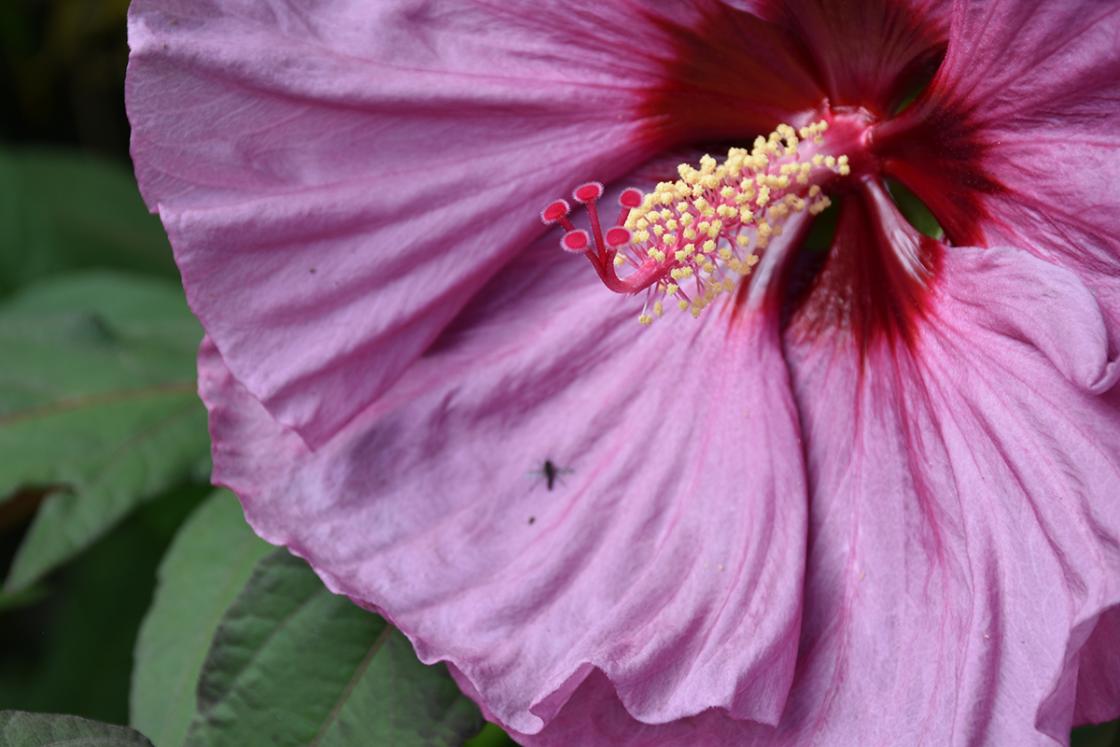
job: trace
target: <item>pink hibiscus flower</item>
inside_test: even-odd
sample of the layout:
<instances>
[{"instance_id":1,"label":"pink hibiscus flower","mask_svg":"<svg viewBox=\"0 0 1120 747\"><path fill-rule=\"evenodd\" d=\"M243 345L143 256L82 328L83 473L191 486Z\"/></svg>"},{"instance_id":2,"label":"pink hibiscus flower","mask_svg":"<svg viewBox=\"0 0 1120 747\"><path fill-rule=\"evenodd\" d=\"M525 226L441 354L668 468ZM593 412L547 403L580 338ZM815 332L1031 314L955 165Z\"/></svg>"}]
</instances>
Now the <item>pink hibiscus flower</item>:
<instances>
[{"instance_id":1,"label":"pink hibiscus flower","mask_svg":"<svg viewBox=\"0 0 1120 747\"><path fill-rule=\"evenodd\" d=\"M201 390L210 412L216 480L235 490L258 534L306 558L332 589L390 617L428 663L443 660L484 711L527 745L1065 744L1072 725L1120 716L1120 336L1120 198L1120 7L1116 3L961 0L951 10L932 0L548 3L513 0L263 3L258 0L135 0L131 13L128 100L138 181L169 232L191 304L209 333L200 356ZM629 216L628 233L565 239L596 266L562 252L535 212L558 193L595 177L620 186L675 180L680 161L699 167L672 190L701 185L657 224L684 237L683 214L725 209L702 261L653 231L646 206ZM900 215L883 184L890 175L922 197L946 231L945 243L920 236ZM824 196L837 202L838 224L827 252L808 251L802 242ZM704 143L747 148L782 122L797 127L721 166L700 164ZM635 321L686 294L699 318L671 310L647 329ZM606 291L600 276L623 292L648 286L651 305ZM932 82L910 107L904 98L932 74ZM756 183L728 182L733 166Z\"/></svg>"}]
</instances>

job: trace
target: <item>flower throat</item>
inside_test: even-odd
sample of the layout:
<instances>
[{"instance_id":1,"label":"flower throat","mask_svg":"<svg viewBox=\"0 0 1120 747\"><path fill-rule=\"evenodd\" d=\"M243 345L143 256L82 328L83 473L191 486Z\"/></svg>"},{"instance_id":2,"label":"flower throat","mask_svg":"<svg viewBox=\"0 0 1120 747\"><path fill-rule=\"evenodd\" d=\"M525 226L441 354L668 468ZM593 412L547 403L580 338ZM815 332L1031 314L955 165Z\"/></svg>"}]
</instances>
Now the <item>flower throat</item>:
<instances>
[{"instance_id":1,"label":"flower throat","mask_svg":"<svg viewBox=\"0 0 1120 747\"><path fill-rule=\"evenodd\" d=\"M804 211L815 216L831 204L820 184L851 172L847 156L822 153L828 123L824 120L797 129L781 124L767 137L757 137L751 150L731 148L722 164L705 154L697 168L681 163L677 182L660 182L653 192L644 195L634 187L624 190L618 199L621 209L615 224L604 231L597 207L605 188L598 181L582 185L573 190L573 199L587 209L591 231L576 228L570 218L571 206L565 199L555 200L539 214L546 225L559 224L566 230L560 245L565 251L586 255L605 286L616 293L635 294L646 290L646 300L638 321L647 326L663 314L667 302L697 316L721 294L733 292L740 279L750 274L761 254L791 216Z\"/></svg>"}]
</instances>

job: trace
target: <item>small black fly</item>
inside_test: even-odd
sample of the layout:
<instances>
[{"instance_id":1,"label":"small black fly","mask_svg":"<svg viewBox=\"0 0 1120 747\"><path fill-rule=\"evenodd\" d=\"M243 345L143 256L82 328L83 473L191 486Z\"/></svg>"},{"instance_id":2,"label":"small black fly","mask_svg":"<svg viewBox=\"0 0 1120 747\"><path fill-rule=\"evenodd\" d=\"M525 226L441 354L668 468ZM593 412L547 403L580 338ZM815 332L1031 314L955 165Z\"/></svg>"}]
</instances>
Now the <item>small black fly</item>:
<instances>
[{"instance_id":1,"label":"small black fly","mask_svg":"<svg viewBox=\"0 0 1120 747\"><path fill-rule=\"evenodd\" d=\"M544 478L549 491L553 490L561 475L568 474L574 471L569 468L564 468L560 467L550 459L546 459L538 470L533 471L531 475L540 476Z\"/></svg>"}]
</instances>

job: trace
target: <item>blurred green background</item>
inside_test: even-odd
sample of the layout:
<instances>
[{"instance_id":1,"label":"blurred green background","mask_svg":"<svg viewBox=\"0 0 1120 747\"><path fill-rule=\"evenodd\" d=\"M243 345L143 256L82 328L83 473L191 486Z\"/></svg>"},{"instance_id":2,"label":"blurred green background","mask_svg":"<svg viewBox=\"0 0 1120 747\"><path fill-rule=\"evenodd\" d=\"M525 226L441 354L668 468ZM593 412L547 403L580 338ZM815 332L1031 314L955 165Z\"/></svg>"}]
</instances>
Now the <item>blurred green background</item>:
<instances>
[{"instance_id":1,"label":"blurred green background","mask_svg":"<svg viewBox=\"0 0 1120 747\"><path fill-rule=\"evenodd\" d=\"M128 157L128 127L123 105L126 0L2 0L0 12L0 324L0 542L0 709L74 714L112 724L129 725L131 683L151 683L176 662L151 661L153 644L136 644L143 623L145 640L167 639L174 614L157 603L150 623L143 622L153 604L161 561L188 516L196 523L240 520L227 495L211 496L204 412L194 397L193 353L201 332L184 307L170 250L157 220L147 214L135 190ZM168 715L133 695L131 724L141 726L163 718L163 734L195 728L192 679L184 709ZM193 541L186 531L161 573L170 587L180 567L224 581L230 569L189 567ZM239 523L222 525L249 553L238 583L243 585L264 551ZM1117 744L1115 724L1077 733L1074 743L1084 747ZM475 747L513 744L501 731L490 725L468 743ZM457 728L478 731L477 713L456 700ZM393 654L392 672L410 671L406 645ZM377 630L352 631L357 653ZM316 624L335 625L352 610L336 610ZM229 743L201 728L194 743ZM426 691L451 699L444 685L429 680ZM243 605L252 601L252 582L236 599ZM198 669L209 637L194 654ZM228 605L241 586L232 586L223 603ZM444 735L439 744L464 741Z\"/></svg>"}]
</instances>

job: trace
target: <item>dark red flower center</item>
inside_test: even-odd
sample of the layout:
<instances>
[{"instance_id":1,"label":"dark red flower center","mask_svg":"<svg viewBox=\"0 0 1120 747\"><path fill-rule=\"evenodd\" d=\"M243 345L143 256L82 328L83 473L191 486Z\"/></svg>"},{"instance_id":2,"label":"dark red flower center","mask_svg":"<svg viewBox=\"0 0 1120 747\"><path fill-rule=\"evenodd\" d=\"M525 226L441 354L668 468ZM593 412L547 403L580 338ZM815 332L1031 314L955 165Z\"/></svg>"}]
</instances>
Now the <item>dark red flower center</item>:
<instances>
[{"instance_id":1,"label":"dark red flower center","mask_svg":"<svg viewBox=\"0 0 1120 747\"><path fill-rule=\"evenodd\" d=\"M653 20L671 42L661 86L653 87L637 116L648 125L643 138L654 151L713 141L752 143L757 133L776 126L775 134L761 139L784 150L790 131L811 148L752 165L753 195L724 172L739 178L737 155L750 160L757 152L732 147L722 164L706 156L698 166L683 166L679 181L663 183L622 215L616 228L603 233L595 214L595 200L585 201L593 216L590 234L568 222L564 248L585 254L606 286L620 293L647 293L641 320L649 324L669 299L696 314L729 291L740 307L760 281L746 276L773 238L784 231L780 268L767 274L763 297L795 335L846 334L864 351L877 342L913 344L917 323L927 316L931 289L937 278L942 243L918 233L900 214L886 181L890 176L913 190L940 220L950 243L980 243L980 205L962 205L954 183L983 184L980 141L969 129L968 116L932 121L924 115L923 98L898 114L935 69L946 45L943 19L892 3L870 0L860 13L844 13L828 2L785 3L751 13L697 0L702 23L678 26L659 17ZM807 241L824 221L834 227L823 246L815 249ZM778 124L784 119L798 128L820 121L825 127L808 135ZM763 187L770 189L764 200L778 211L760 210L757 199ZM706 231L684 232L704 218ZM702 179L701 190L688 180L695 172ZM794 177L784 187L768 180ZM746 206L751 214L731 211Z\"/></svg>"}]
</instances>

